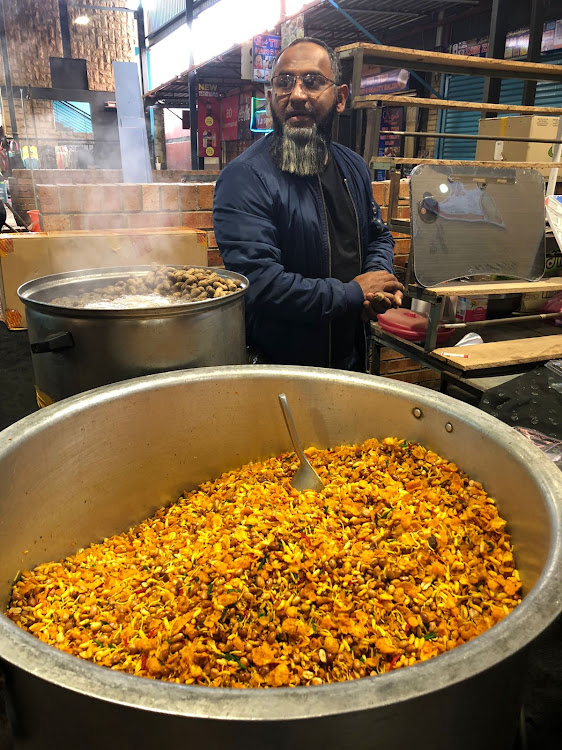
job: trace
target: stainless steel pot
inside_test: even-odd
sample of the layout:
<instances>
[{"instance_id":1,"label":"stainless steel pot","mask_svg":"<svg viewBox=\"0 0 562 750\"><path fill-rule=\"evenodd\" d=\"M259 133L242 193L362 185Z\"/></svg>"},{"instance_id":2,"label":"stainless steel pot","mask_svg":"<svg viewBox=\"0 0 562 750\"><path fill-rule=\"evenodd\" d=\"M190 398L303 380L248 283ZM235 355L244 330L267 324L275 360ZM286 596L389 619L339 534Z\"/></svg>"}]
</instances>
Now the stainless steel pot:
<instances>
[{"instance_id":1,"label":"stainless steel pot","mask_svg":"<svg viewBox=\"0 0 562 750\"><path fill-rule=\"evenodd\" d=\"M45 560L58 559L142 520L182 491L225 470L290 449L290 441L276 399L284 391L296 414L303 443L326 446L392 435L420 442L459 464L471 477L483 481L508 521L525 590L524 602L502 622L472 641L432 660L373 678L316 687L257 690L214 689L157 682L99 667L51 648L0 615L0 657L4 663L15 720L16 748L150 748L164 745L191 748L354 750L438 750L511 749L525 674L525 648L560 613L562 594L562 474L538 449L507 426L472 407L426 389L369 376L313 368L248 366L212 368L155 375L111 385L74 397L25 418L0 434L0 603L6 606L16 572Z\"/></svg>"},{"instance_id":2,"label":"stainless steel pot","mask_svg":"<svg viewBox=\"0 0 562 750\"><path fill-rule=\"evenodd\" d=\"M164 307L111 310L70 308L52 304L52 299L79 294L135 276L140 276L150 270L150 266L135 266L84 270L47 276L26 283L18 289L18 295L25 305L38 402L42 406L99 386L147 374L194 367L241 364L245 363L244 294L249 282L242 275L216 268L220 276L238 280L243 284L240 290L224 297Z\"/></svg>"}]
</instances>

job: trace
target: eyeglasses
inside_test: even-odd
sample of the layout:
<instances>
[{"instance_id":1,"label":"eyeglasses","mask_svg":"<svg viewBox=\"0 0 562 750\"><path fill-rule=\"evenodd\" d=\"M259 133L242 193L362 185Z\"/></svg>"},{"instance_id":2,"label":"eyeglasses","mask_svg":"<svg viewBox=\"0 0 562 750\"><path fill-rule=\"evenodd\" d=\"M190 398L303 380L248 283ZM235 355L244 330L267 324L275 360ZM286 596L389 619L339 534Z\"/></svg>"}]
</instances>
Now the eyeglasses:
<instances>
[{"instance_id":1,"label":"eyeglasses","mask_svg":"<svg viewBox=\"0 0 562 750\"><path fill-rule=\"evenodd\" d=\"M336 85L334 80L328 79L323 75L318 73L308 73L301 75L295 75L286 73L277 75L272 78L271 82L274 89L278 94L287 95L293 91L296 81L299 80L306 92L313 95L319 93L329 84Z\"/></svg>"}]
</instances>

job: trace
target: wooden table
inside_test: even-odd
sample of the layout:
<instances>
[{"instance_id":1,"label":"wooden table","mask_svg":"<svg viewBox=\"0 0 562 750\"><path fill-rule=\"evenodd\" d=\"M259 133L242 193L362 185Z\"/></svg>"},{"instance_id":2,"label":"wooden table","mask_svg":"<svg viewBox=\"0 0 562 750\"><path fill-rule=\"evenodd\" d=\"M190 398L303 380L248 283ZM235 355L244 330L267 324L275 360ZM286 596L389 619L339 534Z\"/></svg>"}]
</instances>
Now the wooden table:
<instances>
[{"instance_id":1,"label":"wooden table","mask_svg":"<svg viewBox=\"0 0 562 750\"><path fill-rule=\"evenodd\" d=\"M376 323L371 324L372 340L371 374L380 375L380 350L384 346L437 371L441 377L441 390L445 393L449 382L476 396L480 396L483 392L525 372L548 360L562 358L562 328L544 322L526 323L516 324L500 324L483 329L473 328L485 338L485 343L460 347L452 346L472 329L464 329L454 334L450 345L427 352L421 343L413 343L385 331ZM451 357L446 354L468 354L468 357Z\"/></svg>"}]
</instances>

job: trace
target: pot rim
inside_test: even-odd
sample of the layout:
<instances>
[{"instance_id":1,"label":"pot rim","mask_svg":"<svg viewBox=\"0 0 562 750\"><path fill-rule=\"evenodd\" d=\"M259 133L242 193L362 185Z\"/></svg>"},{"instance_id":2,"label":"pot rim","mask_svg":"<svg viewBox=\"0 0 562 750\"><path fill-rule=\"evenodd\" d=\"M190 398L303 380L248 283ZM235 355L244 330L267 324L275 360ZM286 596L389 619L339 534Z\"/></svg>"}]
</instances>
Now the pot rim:
<instances>
[{"instance_id":1,"label":"pot rim","mask_svg":"<svg viewBox=\"0 0 562 750\"><path fill-rule=\"evenodd\" d=\"M227 382L232 388L236 380L258 378L291 379L346 383L367 386L390 395L411 397L420 407L435 410L451 420L450 402L455 404L454 417L495 437L516 460L529 466L545 497L552 530L549 553L540 577L518 607L494 627L467 643L428 661L381 675L328 685L270 689L257 688L239 689L181 685L140 678L95 665L60 651L19 628L3 614L0 618L0 658L39 678L87 696L134 708L179 716L223 720L270 721L308 719L375 709L384 705L397 704L439 691L475 676L516 655L544 630L562 611L562 473L538 448L505 424L469 405L415 385L385 381L368 375L316 368L268 365L244 365L205 368L152 375L102 387L67 399L21 420L4 431L0 455L13 451L30 436L73 412L116 400L126 393L140 393L193 381Z\"/></svg>"},{"instance_id":2,"label":"pot rim","mask_svg":"<svg viewBox=\"0 0 562 750\"><path fill-rule=\"evenodd\" d=\"M139 275L151 271L151 265L118 266L86 269L47 275L24 283L17 290L18 297L26 306L49 315L57 315L67 317L94 318L125 318L166 317L198 313L222 306L239 299L247 290L249 282L245 276L225 269L198 265L164 264L168 267L210 270L223 277L238 280L243 285L240 289L225 296L221 297L163 306L116 309L92 309L68 307L34 299L33 295L46 290L55 290L65 282L103 280L121 280L122 277Z\"/></svg>"}]
</instances>

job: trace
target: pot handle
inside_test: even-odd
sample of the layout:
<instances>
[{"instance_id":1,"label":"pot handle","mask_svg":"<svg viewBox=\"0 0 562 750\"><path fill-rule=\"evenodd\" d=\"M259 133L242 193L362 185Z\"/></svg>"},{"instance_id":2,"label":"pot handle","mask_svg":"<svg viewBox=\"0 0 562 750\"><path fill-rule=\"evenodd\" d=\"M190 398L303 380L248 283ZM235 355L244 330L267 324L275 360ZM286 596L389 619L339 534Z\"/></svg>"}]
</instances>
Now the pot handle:
<instances>
[{"instance_id":1,"label":"pot handle","mask_svg":"<svg viewBox=\"0 0 562 750\"><path fill-rule=\"evenodd\" d=\"M74 347L74 341L71 332L60 332L48 336L45 340L31 343L30 347L33 354L38 354L48 352L55 352Z\"/></svg>"}]
</instances>

